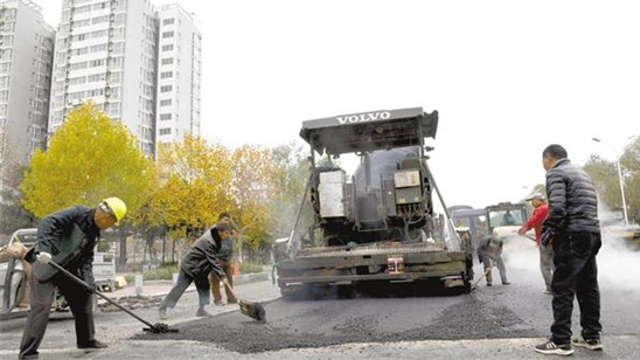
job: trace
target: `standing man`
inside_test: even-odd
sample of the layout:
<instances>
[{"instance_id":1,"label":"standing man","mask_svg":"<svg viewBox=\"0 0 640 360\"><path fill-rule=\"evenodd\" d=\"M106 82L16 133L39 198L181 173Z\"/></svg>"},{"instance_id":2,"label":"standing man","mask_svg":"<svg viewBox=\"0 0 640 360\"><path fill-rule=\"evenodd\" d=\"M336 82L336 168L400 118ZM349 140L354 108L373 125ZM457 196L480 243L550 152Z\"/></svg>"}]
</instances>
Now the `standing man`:
<instances>
[{"instance_id":1,"label":"standing man","mask_svg":"<svg viewBox=\"0 0 640 360\"><path fill-rule=\"evenodd\" d=\"M95 332L91 293L47 263L52 260L70 272L77 275L90 285L94 286L93 266L94 248L100 237L100 230L106 229L114 225L118 226L127 211L125 203L117 197L111 197L103 200L95 209L84 206L74 206L50 214L41 221L38 228L36 245L24 256L32 265L32 275L29 280L30 290L29 296L31 309L28 314L27 320L20 347L19 359L37 359L39 346L44 337L55 292L56 286L67 300L74 316L77 347L83 349L108 347L107 345L95 339Z\"/></svg>"},{"instance_id":2,"label":"standing man","mask_svg":"<svg viewBox=\"0 0 640 360\"><path fill-rule=\"evenodd\" d=\"M487 236L481 243L477 250L479 260L483 265L486 276L486 286L492 286L492 270L493 264L498 267L501 279L503 285L508 285L511 283L507 281L506 267L501 256L502 252L503 244L502 240L493 236Z\"/></svg>"},{"instance_id":3,"label":"standing man","mask_svg":"<svg viewBox=\"0 0 640 360\"><path fill-rule=\"evenodd\" d=\"M551 144L542 152L542 161L546 174L546 187L548 195L548 214L542 225L541 244L545 246L553 245L555 271L552 280L552 290L553 296L552 305L554 321L551 327L551 336L548 341L535 347L536 352L547 354L569 355L573 353L572 344L592 350L601 350L600 295L597 277L597 269L596 256L601 246L601 235L597 211L598 203L595 189L591 179L580 167L573 165L567 157L567 152L561 145ZM571 321L574 297L577 297L580 310L581 336L571 341Z\"/></svg>"},{"instance_id":4,"label":"standing man","mask_svg":"<svg viewBox=\"0 0 640 360\"><path fill-rule=\"evenodd\" d=\"M223 239L221 248L218 257L219 262L226 276L228 284L233 288L233 278L235 267L235 262L233 257L234 243L237 233L231 224L231 216L229 212L222 212L219 216L218 221L228 224L230 228L230 234L227 238ZM209 279L211 290L214 300L214 304L220 306L224 305L220 288L220 283L221 279L216 272L211 272ZM236 304L237 300L225 285L225 292L228 304Z\"/></svg>"},{"instance_id":5,"label":"standing man","mask_svg":"<svg viewBox=\"0 0 640 360\"><path fill-rule=\"evenodd\" d=\"M519 235L524 236L527 231L533 228L535 232L535 237L536 245L539 249L539 259L541 272L546 285L546 289L544 292L547 294L551 294L551 289L552 277L554 269L553 260L553 250L552 246L545 246L540 243L542 224L548 213L548 205L543 194L536 193L527 199L531 203L534 208L534 211L530 218L522 225L518 232Z\"/></svg>"},{"instance_id":6,"label":"standing man","mask_svg":"<svg viewBox=\"0 0 640 360\"><path fill-rule=\"evenodd\" d=\"M213 271L226 282L225 275L218 261L218 255L221 249L222 243L225 239L229 237L229 225L223 222L219 222L207 230L189 249L181 262L179 275L176 284L162 302L159 308L159 315L161 319L166 319L166 307L173 308L179 299L192 282L195 282L197 291L199 296L199 307L195 316L204 317L211 315L203 308L210 303L208 275Z\"/></svg>"}]
</instances>

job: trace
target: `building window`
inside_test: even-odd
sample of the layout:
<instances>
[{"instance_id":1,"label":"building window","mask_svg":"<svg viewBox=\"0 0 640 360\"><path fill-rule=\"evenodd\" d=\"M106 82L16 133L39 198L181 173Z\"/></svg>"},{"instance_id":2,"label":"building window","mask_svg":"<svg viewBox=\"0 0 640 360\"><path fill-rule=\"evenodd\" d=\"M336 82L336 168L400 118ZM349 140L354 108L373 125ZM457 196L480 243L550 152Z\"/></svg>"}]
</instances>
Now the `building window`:
<instances>
[{"instance_id":1,"label":"building window","mask_svg":"<svg viewBox=\"0 0 640 360\"><path fill-rule=\"evenodd\" d=\"M88 82L96 82L104 80L104 74L94 74L96 75L92 75L88 76Z\"/></svg>"},{"instance_id":2,"label":"building window","mask_svg":"<svg viewBox=\"0 0 640 360\"><path fill-rule=\"evenodd\" d=\"M98 52L107 50L107 45L105 44L101 44L99 45L95 45L90 47L90 51L93 53L94 52Z\"/></svg>"},{"instance_id":3,"label":"building window","mask_svg":"<svg viewBox=\"0 0 640 360\"><path fill-rule=\"evenodd\" d=\"M171 133L171 128L162 128L160 129L159 130L159 134L162 135L170 135Z\"/></svg>"},{"instance_id":4,"label":"building window","mask_svg":"<svg viewBox=\"0 0 640 360\"><path fill-rule=\"evenodd\" d=\"M109 21L109 15L105 15L101 16L95 17L92 19L92 24L96 24L105 22Z\"/></svg>"},{"instance_id":5,"label":"building window","mask_svg":"<svg viewBox=\"0 0 640 360\"><path fill-rule=\"evenodd\" d=\"M164 114L160 114L160 120L163 121L171 120L172 116L172 114L170 113L166 113Z\"/></svg>"},{"instance_id":6,"label":"building window","mask_svg":"<svg viewBox=\"0 0 640 360\"><path fill-rule=\"evenodd\" d=\"M88 53L89 49L88 47L82 47L84 48L79 48L75 50L75 55L82 55Z\"/></svg>"},{"instance_id":7,"label":"building window","mask_svg":"<svg viewBox=\"0 0 640 360\"><path fill-rule=\"evenodd\" d=\"M97 67L105 65L106 62L105 59L97 59L99 60L94 60L90 61L89 67Z\"/></svg>"},{"instance_id":8,"label":"building window","mask_svg":"<svg viewBox=\"0 0 640 360\"><path fill-rule=\"evenodd\" d=\"M170 106L172 103L172 99L165 99L160 101L160 106L162 107L166 106Z\"/></svg>"},{"instance_id":9,"label":"building window","mask_svg":"<svg viewBox=\"0 0 640 360\"><path fill-rule=\"evenodd\" d=\"M174 24L175 20L175 18L168 18L163 20L163 25L169 25Z\"/></svg>"},{"instance_id":10,"label":"building window","mask_svg":"<svg viewBox=\"0 0 640 360\"><path fill-rule=\"evenodd\" d=\"M87 62L81 62L77 63L74 63L69 65L69 69L72 70L78 70L87 68Z\"/></svg>"},{"instance_id":11,"label":"building window","mask_svg":"<svg viewBox=\"0 0 640 360\"><path fill-rule=\"evenodd\" d=\"M167 45L163 45L162 47L162 51L172 51L174 47L173 44L169 44Z\"/></svg>"},{"instance_id":12,"label":"building window","mask_svg":"<svg viewBox=\"0 0 640 360\"><path fill-rule=\"evenodd\" d=\"M164 65L168 65L173 64L173 58L165 58L161 60L161 64Z\"/></svg>"},{"instance_id":13,"label":"building window","mask_svg":"<svg viewBox=\"0 0 640 360\"><path fill-rule=\"evenodd\" d=\"M162 34L162 38L170 38L174 37L174 33L173 31L169 31L167 32L163 32Z\"/></svg>"},{"instance_id":14,"label":"building window","mask_svg":"<svg viewBox=\"0 0 640 360\"><path fill-rule=\"evenodd\" d=\"M161 72L160 77L161 79L172 78L173 76L173 72L171 71L164 71L166 72Z\"/></svg>"},{"instance_id":15,"label":"building window","mask_svg":"<svg viewBox=\"0 0 640 360\"><path fill-rule=\"evenodd\" d=\"M164 85L166 86L161 86L161 89L160 90L162 93L167 92L171 92L172 90L172 85Z\"/></svg>"}]
</instances>

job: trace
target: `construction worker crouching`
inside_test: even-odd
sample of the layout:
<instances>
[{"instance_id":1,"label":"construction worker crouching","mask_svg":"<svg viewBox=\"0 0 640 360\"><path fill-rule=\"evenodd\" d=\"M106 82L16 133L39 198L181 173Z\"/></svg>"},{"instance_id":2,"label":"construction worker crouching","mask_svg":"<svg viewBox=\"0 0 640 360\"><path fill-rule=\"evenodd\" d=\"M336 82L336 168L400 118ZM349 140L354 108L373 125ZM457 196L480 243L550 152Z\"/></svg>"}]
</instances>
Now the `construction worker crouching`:
<instances>
[{"instance_id":1,"label":"construction worker crouching","mask_svg":"<svg viewBox=\"0 0 640 360\"><path fill-rule=\"evenodd\" d=\"M479 261L483 263L486 279L486 286L492 286L492 268L494 265L498 267L503 286L510 284L507 279L505 264L501 256L503 245L503 240L493 236L486 236L481 242L477 250Z\"/></svg>"}]
</instances>

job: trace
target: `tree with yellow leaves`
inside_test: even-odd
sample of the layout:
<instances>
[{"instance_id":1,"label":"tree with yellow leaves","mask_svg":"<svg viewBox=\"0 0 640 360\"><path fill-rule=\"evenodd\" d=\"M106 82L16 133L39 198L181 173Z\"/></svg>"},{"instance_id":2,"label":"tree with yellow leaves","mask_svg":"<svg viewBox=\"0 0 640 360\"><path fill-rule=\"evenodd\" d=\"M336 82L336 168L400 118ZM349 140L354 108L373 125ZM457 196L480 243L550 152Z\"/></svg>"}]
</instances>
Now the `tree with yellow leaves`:
<instances>
[{"instance_id":1,"label":"tree with yellow leaves","mask_svg":"<svg viewBox=\"0 0 640 360\"><path fill-rule=\"evenodd\" d=\"M148 176L149 162L137 144L136 139L120 121L115 123L90 100L70 111L67 119L51 138L49 148L45 151L36 150L20 188L24 193L23 206L38 217L42 217L54 211L77 204L94 206L108 196L117 196L124 200L128 207L128 218L135 218L135 214L141 204L148 185Z\"/></svg>"},{"instance_id":2,"label":"tree with yellow leaves","mask_svg":"<svg viewBox=\"0 0 640 360\"><path fill-rule=\"evenodd\" d=\"M185 237L187 229L196 229L203 230L215 222L219 213L226 210L231 202L230 187L232 174L231 169L232 160L228 149L220 144L209 145L204 139L185 134L183 142L160 144L158 148L157 163L161 184L151 196L149 203L151 210L159 214L168 228L173 239Z\"/></svg>"}]
</instances>

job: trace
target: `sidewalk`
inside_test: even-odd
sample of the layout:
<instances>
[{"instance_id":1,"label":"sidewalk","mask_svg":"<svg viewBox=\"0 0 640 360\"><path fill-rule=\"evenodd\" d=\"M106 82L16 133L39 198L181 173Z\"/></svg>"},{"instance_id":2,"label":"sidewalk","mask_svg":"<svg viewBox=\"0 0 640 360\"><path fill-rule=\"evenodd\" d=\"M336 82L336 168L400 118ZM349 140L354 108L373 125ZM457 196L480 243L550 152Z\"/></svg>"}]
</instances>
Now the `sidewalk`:
<instances>
[{"instance_id":1,"label":"sidewalk","mask_svg":"<svg viewBox=\"0 0 640 360\"><path fill-rule=\"evenodd\" d=\"M127 297L139 296L156 298L166 296L173 286L172 280L143 280L143 285L140 290L136 288L134 283L127 284L124 288L119 289L112 292L102 292L110 298L117 299ZM233 277L234 285L238 285L261 281L265 281L270 278L271 270L266 270L266 266L264 270L259 273L241 274ZM196 291L195 284L192 283L186 291L187 292ZM106 300L100 299L98 301L104 301Z\"/></svg>"}]
</instances>

